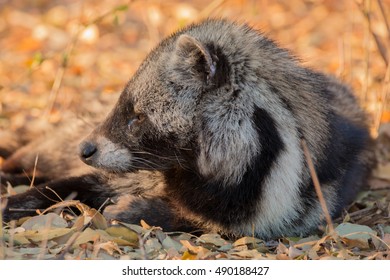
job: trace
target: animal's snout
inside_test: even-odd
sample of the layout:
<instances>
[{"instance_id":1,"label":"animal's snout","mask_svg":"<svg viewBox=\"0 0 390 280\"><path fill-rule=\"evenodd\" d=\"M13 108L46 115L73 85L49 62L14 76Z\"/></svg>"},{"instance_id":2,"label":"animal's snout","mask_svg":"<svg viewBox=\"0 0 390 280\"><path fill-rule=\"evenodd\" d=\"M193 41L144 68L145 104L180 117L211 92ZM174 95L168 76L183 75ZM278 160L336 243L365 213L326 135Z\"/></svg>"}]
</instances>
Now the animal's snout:
<instances>
[{"instance_id":1,"label":"animal's snout","mask_svg":"<svg viewBox=\"0 0 390 280\"><path fill-rule=\"evenodd\" d=\"M82 161L88 164L91 164L92 158L95 153L96 155L97 150L97 146L95 143L88 141L84 141L80 144L80 148L79 155Z\"/></svg>"}]
</instances>

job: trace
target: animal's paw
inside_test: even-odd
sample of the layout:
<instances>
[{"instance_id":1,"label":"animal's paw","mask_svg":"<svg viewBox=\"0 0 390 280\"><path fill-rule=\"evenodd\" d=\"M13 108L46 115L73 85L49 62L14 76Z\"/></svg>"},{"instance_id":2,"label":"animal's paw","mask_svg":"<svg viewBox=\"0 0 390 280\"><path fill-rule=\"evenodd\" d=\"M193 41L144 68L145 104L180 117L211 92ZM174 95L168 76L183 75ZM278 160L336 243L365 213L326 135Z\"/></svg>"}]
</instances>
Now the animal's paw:
<instances>
[{"instance_id":1,"label":"animal's paw","mask_svg":"<svg viewBox=\"0 0 390 280\"><path fill-rule=\"evenodd\" d=\"M115 219L122 220L124 216L129 216L131 211L131 205L134 200L134 196L130 195L123 195L117 199L113 199L114 204L112 204L104 208L103 215L108 219Z\"/></svg>"}]
</instances>

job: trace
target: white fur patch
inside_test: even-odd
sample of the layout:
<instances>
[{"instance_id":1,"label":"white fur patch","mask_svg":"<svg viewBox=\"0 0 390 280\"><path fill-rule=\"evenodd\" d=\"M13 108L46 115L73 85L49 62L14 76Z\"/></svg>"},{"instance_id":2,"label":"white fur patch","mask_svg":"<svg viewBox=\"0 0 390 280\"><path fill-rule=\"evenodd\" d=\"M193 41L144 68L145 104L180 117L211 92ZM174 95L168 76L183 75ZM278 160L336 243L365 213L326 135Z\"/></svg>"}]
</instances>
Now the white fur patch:
<instances>
[{"instance_id":1,"label":"white fur patch","mask_svg":"<svg viewBox=\"0 0 390 280\"><path fill-rule=\"evenodd\" d=\"M253 158L259 151L259 144L256 130L252 122L252 109L248 105L248 100L244 100L245 96L238 97L234 104L225 100L230 95L224 95L218 99L207 102L206 107L203 113L203 118L208 119L200 131L199 139L200 153L197 162L200 173L204 176L217 181L221 181L227 186L239 183L245 173ZM251 99L247 95L246 99Z\"/></svg>"},{"instance_id":2,"label":"white fur patch","mask_svg":"<svg viewBox=\"0 0 390 280\"><path fill-rule=\"evenodd\" d=\"M108 139L104 137L99 136L96 140L98 150L97 152L94 166L96 167L114 171L125 171L131 166L132 162L132 156L129 150L125 148L123 148L119 145L112 142Z\"/></svg>"},{"instance_id":3,"label":"white fur patch","mask_svg":"<svg viewBox=\"0 0 390 280\"><path fill-rule=\"evenodd\" d=\"M240 182L253 156L257 154L258 144L256 132L248 120L248 123L243 124L241 129L229 131L229 128L220 129L215 129L216 132L213 137L209 136L202 136L200 142L201 149L198 160L197 160L200 173L205 176L218 181L223 181L224 185L236 184ZM213 123L210 124L210 130L213 130Z\"/></svg>"},{"instance_id":4,"label":"white fur patch","mask_svg":"<svg viewBox=\"0 0 390 280\"><path fill-rule=\"evenodd\" d=\"M271 227L275 231L281 231L286 226L284 222L296 219L298 214L297 208L300 208L300 199L298 196L300 192L301 175L303 163L303 159L300 147L299 138L290 131L279 131L282 140L285 144L285 150L278 158L269 175L266 179L263 188L263 193L262 202L258 210L258 214L254 224L257 232Z\"/></svg>"},{"instance_id":5,"label":"white fur patch","mask_svg":"<svg viewBox=\"0 0 390 280\"><path fill-rule=\"evenodd\" d=\"M300 185L304 176L302 173L304 161L299 138L296 127L295 119L288 110L281 110L283 107L276 98L271 95L267 95L267 89L263 89L262 93L257 95L256 105L266 110L271 115L275 122L278 132L285 147L274 163L269 174L265 179L263 186L263 192L261 202L258 206L257 213L252 225L247 224L240 230L247 234L251 234L254 226L255 232L263 236L270 232L285 233L286 229L286 221L295 220L299 214L298 210L301 202L298 196L300 192Z\"/></svg>"}]
</instances>

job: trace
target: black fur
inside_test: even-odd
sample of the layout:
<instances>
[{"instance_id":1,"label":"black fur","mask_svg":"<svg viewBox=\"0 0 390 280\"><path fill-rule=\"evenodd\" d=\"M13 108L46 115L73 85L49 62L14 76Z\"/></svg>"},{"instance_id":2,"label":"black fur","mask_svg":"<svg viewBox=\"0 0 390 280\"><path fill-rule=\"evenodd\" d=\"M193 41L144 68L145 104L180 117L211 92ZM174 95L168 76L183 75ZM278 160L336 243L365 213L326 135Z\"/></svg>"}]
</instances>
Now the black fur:
<instances>
[{"instance_id":1,"label":"black fur","mask_svg":"<svg viewBox=\"0 0 390 280\"><path fill-rule=\"evenodd\" d=\"M281 140L274 122L268 113L263 109L256 107L253 114L253 122L256 127L259 141L263 148L260 154L256 155L252 164L245 173L241 182L233 186L226 186L221 182L215 182L201 176L195 170L173 169L166 172L167 187L167 191L170 197L183 202L181 203L186 208L207 219L215 222L224 227L228 227L233 224L239 224L244 220L251 219L255 214L256 206L261 199L262 187L263 180L267 177L279 153L283 151L284 144Z\"/></svg>"},{"instance_id":2,"label":"black fur","mask_svg":"<svg viewBox=\"0 0 390 280\"><path fill-rule=\"evenodd\" d=\"M104 204L105 200L115 196L115 192L111 190L107 187L107 180L99 174L89 174L84 176L61 179L49 182L32 187L29 191L10 197L7 207L3 212L3 220L8 221L12 219L17 219L21 217L33 215L34 213L30 211L12 211L12 209L25 209L26 207L29 209L45 209L57 202L65 199L73 193L76 199L88 205L97 209Z\"/></svg>"},{"instance_id":3,"label":"black fur","mask_svg":"<svg viewBox=\"0 0 390 280\"><path fill-rule=\"evenodd\" d=\"M328 141L325 151L326 157L319 161L315 167L321 185L336 183L341 176L343 179L335 185L338 193L335 208L332 214L333 217L338 217L346 206L353 201L357 193L364 184L369 172L368 168L356 158L357 153L366 146L370 145L370 137L367 130L344 119L343 117L332 114L329 117L330 132L332 133L329 136L332 141ZM314 185L311 177L307 185L302 185L300 196L304 202L302 214L303 216L313 210L318 200ZM301 225L302 221L298 219L294 223L295 227Z\"/></svg>"}]
</instances>

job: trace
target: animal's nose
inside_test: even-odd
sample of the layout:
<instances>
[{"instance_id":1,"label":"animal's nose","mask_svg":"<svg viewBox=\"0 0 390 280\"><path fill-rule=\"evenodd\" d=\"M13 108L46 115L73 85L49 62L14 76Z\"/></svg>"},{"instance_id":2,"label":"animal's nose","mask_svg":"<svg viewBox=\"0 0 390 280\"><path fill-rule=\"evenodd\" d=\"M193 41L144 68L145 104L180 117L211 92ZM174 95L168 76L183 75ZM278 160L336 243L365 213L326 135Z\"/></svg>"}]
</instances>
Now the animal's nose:
<instances>
[{"instance_id":1,"label":"animal's nose","mask_svg":"<svg viewBox=\"0 0 390 280\"><path fill-rule=\"evenodd\" d=\"M81 159L82 160L87 163L88 163L91 161L91 157L97 152L97 146L93 142L85 141L80 144L80 151L79 155Z\"/></svg>"}]
</instances>

